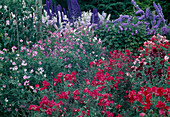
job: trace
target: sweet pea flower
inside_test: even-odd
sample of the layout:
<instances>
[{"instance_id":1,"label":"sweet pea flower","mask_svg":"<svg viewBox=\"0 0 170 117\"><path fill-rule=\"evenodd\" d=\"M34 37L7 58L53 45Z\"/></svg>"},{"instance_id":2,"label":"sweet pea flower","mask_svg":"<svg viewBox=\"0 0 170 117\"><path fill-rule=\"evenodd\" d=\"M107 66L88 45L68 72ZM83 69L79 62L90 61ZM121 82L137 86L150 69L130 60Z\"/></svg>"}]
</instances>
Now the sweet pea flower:
<instances>
[{"instance_id":1,"label":"sweet pea flower","mask_svg":"<svg viewBox=\"0 0 170 117\"><path fill-rule=\"evenodd\" d=\"M17 49L16 46L13 46L12 48L12 52L15 52L15 49Z\"/></svg>"},{"instance_id":2,"label":"sweet pea flower","mask_svg":"<svg viewBox=\"0 0 170 117\"><path fill-rule=\"evenodd\" d=\"M146 115L145 113L140 113L139 115L142 117Z\"/></svg>"}]
</instances>

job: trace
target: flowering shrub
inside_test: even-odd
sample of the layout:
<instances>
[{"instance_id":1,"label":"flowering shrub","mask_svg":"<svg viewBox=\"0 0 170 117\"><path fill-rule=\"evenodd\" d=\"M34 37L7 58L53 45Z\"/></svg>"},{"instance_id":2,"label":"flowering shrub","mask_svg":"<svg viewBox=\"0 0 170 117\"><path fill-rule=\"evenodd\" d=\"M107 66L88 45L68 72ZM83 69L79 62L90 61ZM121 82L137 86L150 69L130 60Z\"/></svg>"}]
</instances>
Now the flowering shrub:
<instances>
[{"instance_id":1,"label":"flowering shrub","mask_svg":"<svg viewBox=\"0 0 170 117\"><path fill-rule=\"evenodd\" d=\"M134 0L132 0L132 3L138 11L135 12L135 14L140 15L142 16L136 16L120 15L120 17L112 22L104 23L100 26L98 30L95 31L95 35L96 33L100 39L103 41L104 46L111 50L125 49L125 48L130 50L131 51L136 52L137 49L141 46L142 46L145 41L150 38L155 34L159 34L158 33L162 35L167 36L167 39L169 39L169 27L167 24L166 20L164 19L164 15L163 15L161 6L158 3L158 7L155 3L153 4L155 8L157 14L152 14L148 7L146 10L146 12L145 12L141 9L139 7Z\"/></svg>"},{"instance_id":2,"label":"flowering shrub","mask_svg":"<svg viewBox=\"0 0 170 117\"><path fill-rule=\"evenodd\" d=\"M0 103L1 107L0 108L1 116L12 115L10 116L14 115L19 116L20 114L25 115L27 115L27 105L35 99L36 100L37 99L36 96L35 97L37 91L36 91L34 86L33 85L42 81L47 77L45 73L43 68L39 65L35 66L31 66L33 61L29 61L29 58L23 53L19 53L18 54L17 49L14 45L14 47L12 47L12 52L4 48L3 50L0 50L0 62L1 60L0 69L0 88L1 86L0 95ZM35 61L34 62L36 65Z\"/></svg>"},{"instance_id":3,"label":"flowering shrub","mask_svg":"<svg viewBox=\"0 0 170 117\"><path fill-rule=\"evenodd\" d=\"M147 41L148 37L144 32L145 32L145 25L144 27L143 22L137 20L136 18L132 19L132 17L125 15L124 16L122 15L121 17L124 22L121 23L123 24L116 24L113 22L108 22L102 25L99 29L95 31L95 33L98 37L102 39L103 45L104 46L110 50L116 50L125 49L129 49L131 51L137 52L138 47L142 46L145 41Z\"/></svg>"},{"instance_id":4,"label":"flowering shrub","mask_svg":"<svg viewBox=\"0 0 170 117\"><path fill-rule=\"evenodd\" d=\"M141 87L141 90L138 92L137 92L134 90L130 91L128 96L133 106L133 108L137 113L141 113L138 115L143 116L160 116L162 115L166 117L166 116L170 115L170 109L169 105L170 103L170 99L168 95L170 95L170 88L168 88L164 89L163 87L159 87L159 88L155 86L153 87Z\"/></svg>"},{"instance_id":5,"label":"flowering shrub","mask_svg":"<svg viewBox=\"0 0 170 117\"><path fill-rule=\"evenodd\" d=\"M101 46L101 42L95 37L93 35L88 27L81 27L77 27L77 29L70 28L69 30L63 29L61 33L55 33L49 32L49 37L47 37L47 40L39 40L38 43L32 44L34 46L30 48L22 45L19 52L17 47L12 47L12 52L10 52L5 49L0 51L1 63L0 69L1 79L1 83L0 87L2 87L0 99L1 108L1 112L4 112L4 114L10 113L13 115L18 113L18 114L22 113L28 115L27 111L29 103L33 102L37 99L32 97L40 95L37 91L35 85L45 80L45 78L47 82L52 81L50 79L55 77L58 72L69 73L74 70L77 72L78 79L76 80L78 81L75 87L81 86L77 85L82 82L83 78L85 77L89 79L92 77L88 76L89 68L89 62L99 59L106 59L105 49ZM65 88L58 84L56 86L60 91ZM27 42L28 46L32 42ZM44 86L44 90L48 86ZM20 111L15 111L15 109L18 110Z\"/></svg>"},{"instance_id":6,"label":"flowering shrub","mask_svg":"<svg viewBox=\"0 0 170 117\"><path fill-rule=\"evenodd\" d=\"M133 80L137 83L134 88L138 90L139 86L145 86L145 85L149 87L154 86L160 86L166 88L166 86L170 84L169 79L170 74L169 73L169 61L170 45L169 41L165 39L165 37L158 35L156 36L158 37L154 36L152 37L151 41L148 41L144 43L145 48L140 47L139 49L141 52L140 56L137 56L136 61L135 59L134 64L132 67L133 73L134 71L135 78L131 79Z\"/></svg>"},{"instance_id":7,"label":"flowering shrub","mask_svg":"<svg viewBox=\"0 0 170 117\"><path fill-rule=\"evenodd\" d=\"M110 52L109 61L105 60L98 60L98 62L91 62L90 67L92 68L91 75L94 76L92 80L86 79L79 85L82 87L73 87L77 81L76 72L73 71L71 74L66 74L60 73L53 79L54 83L49 85L50 86L45 87L44 80L43 87L40 86L38 92L42 92L44 96L39 103L39 105L30 105L28 110L33 110L39 113L43 113L47 115L52 115L75 116L106 116L111 117L115 116L117 117L126 116L127 114L123 112L127 111L126 108L129 108L130 104L128 101L127 94L131 87L129 80L130 77L123 72L128 71L129 65L131 63L131 59L128 57L131 53L127 50L125 54L116 51ZM56 89L56 84L61 84L65 88L58 92L57 87ZM48 90L43 92L42 91L47 88ZM124 63L121 62L124 61Z\"/></svg>"}]
</instances>

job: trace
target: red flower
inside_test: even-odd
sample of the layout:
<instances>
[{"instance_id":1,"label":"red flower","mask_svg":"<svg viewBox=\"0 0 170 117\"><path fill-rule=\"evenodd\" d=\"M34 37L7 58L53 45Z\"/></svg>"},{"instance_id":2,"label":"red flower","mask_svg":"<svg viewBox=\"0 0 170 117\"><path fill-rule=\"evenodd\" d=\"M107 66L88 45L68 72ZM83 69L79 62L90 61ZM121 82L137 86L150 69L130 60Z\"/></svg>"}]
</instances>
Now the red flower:
<instances>
[{"instance_id":1,"label":"red flower","mask_svg":"<svg viewBox=\"0 0 170 117\"><path fill-rule=\"evenodd\" d=\"M60 77L57 77L57 80L56 78L56 76L53 81L55 81L57 84L57 82L61 83L62 81Z\"/></svg>"},{"instance_id":2,"label":"red flower","mask_svg":"<svg viewBox=\"0 0 170 117\"><path fill-rule=\"evenodd\" d=\"M79 90L75 90L74 92L73 90L73 95L80 95Z\"/></svg>"},{"instance_id":3,"label":"red flower","mask_svg":"<svg viewBox=\"0 0 170 117\"><path fill-rule=\"evenodd\" d=\"M61 78L63 75L61 72L57 74L57 78Z\"/></svg>"},{"instance_id":4,"label":"red flower","mask_svg":"<svg viewBox=\"0 0 170 117\"><path fill-rule=\"evenodd\" d=\"M52 108L48 108L45 112L47 115L51 115L53 110Z\"/></svg>"},{"instance_id":5,"label":"red flower","mask_svg":"<svg viewBox=\"0 0 170 117\"><path fill-rule=\"evenodd\" d=\"M60 100L61 99L68 99L68 96L69 92L65 93L66 92L61 92L61 94L58 94Z\"/></svg>"},{"instance_id":6,"label":"red flower","mask_svg":"<svg viewBox=\"0 0 170 117\"><path fill-rule=\"evenodd\" d=\"M139 47L138 50L143 50L143 48L141 47Z\"/></svg>"},{"instance_id":7,"label":"red flower","mask_svg":"<svg viewBox=\"0 0 170 117\"><path fill-rule=\"evenodd\" d=\"M43 81L43 86L45 87L49 86L49 83L47 81Z\"/></svg>"},{"instance_id":8,"label":"red flower","mask_svg":"<svg viewBox=\"0 0 170 117\"><path fill-rule=\"evenodd\" d=\"M108 111L106 111L106 113L107 117L114 117L114 114Z\"/></svg>"},{"instance_id":9,"label":"red flower","mask_svg":"<svg viewBox=\"0 0 170 117\"><path fill-rule=\"evenodd\" d=\"M38 112L39 110L39 106L34 105L30 105L28 110L33 110Z\"/></svg>"},{"instance_id":10,"label":"red flower","mask_svg":"<svg viewBox=\"0 0 170 117\"><path fill-rule=\"evenodd\" d=\"M160 109L159 112L160 115L164 115L165 117L165 111L162 109Z\"/></svg>"},{"instance_id":11,"label":"red flower","mask_svg":"<svg viewBox=\"0 0 170 117\"><path fill-rule=\"evenodd\" d=\"M120 110L118 109L122 106L118 104L116 107L117 110Z\"/></svg>"},{"instance_id":12,"label":"red flower","mask_svg":"<svg viewBox=\"0 0 170 117\"><path fill-rule=\"evenodd\" d=\"M78 109L74 109L73 112L79 112L81 110L77 108Z\"/></svg>"},{"instance_id":13,"label":"red flower","mask_svg":"<svg viewBox=\"0 0 170 117\"><path fill-rule=\"evenodd\" d=\"M36 84L36 88L39 88L40 87L39 84Z\"/></svg>"},{"instance_id":14,"label":"red flower","mask_svg":"<svg viewBox=\"0 0 170 117\"><path fill-rule=\"evenodd\" d=\"M159 101L158 100L156 107L159 108L164 108L165 106L165 102Z\"/></svg>"}]
</instances>

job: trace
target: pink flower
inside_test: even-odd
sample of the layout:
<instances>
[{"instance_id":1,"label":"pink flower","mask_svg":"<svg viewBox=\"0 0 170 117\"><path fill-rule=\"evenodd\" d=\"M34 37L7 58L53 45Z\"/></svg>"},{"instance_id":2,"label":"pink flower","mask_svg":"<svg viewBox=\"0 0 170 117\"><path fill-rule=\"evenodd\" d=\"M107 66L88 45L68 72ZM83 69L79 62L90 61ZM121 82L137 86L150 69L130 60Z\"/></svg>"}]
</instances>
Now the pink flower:
<instances>
[{"instance_id":1,"label":"pink flower","mask_svg":"<svg viewBox=\"0 0 170 117\"><path fill-rule=\"evenodd\" d=\"M146 115L145 113L140 113L139 115L142 117Z\"/></svg>"},{"instance_id":2,"label":"pink flower","mask_svg":"<svg viewBox=\"0 0 170 117\"><path fill-rule=\"evenodd\" d=\"M80 43L80 48L83 49L83 45L81 44Z\"/></svg>"},{"instance_id":3,"label":"pink flower","mask_svg":"<svg viewBox=\"0 0 170 117\"><path fill-rule=\"evenodd\" d=\"M17 49L16 46L13 46L12 48L12 52L15 52L15 49Z\"/></svg>"},{"instance_id":4,"label":"pink flower","mask_svg":"<svg viewBox=\"0 0 170 117\"><path fill-rule=\"evenodd\" d=\"M69 63L68 68L71 68L73 66L70 64Z\"/></svg>"},{"instance_id":5,"label":"pink flower","mask_svg":"<svg viewBox=\"0 0 170 117\"><path fill-rule=\"evenodd\" d=\"M12 65L16 65L16 63L14 62L12 62Z\"/></svg>"},{"instance_id":6,"label":"pink flower","mask_svg":"<svg viewBox=\"0 0 170 117\"><path fill-rule=\"evenodd\" d=\"M39 62L40 66L42 63L40 60Z\"/></svg>"},{"instance_id":7,"label":"pink flower","mask_svg":"<svg viewBox=\"0 0 170 117\"><path fill-rule=\"evenodd\" d=\"M21 47L21 50L26 50L26 47Z\"/></svg>"},{"instance_id":8,"label":"pink flower","mask_svg":"<svg viewBox=\"0 0 170 117\"><path fill-rule=\"evenodd\" d=\"M4 88L6 88L6 85L3 85Z\"/></svg>"},{"instance_id":9,"label":"pink flower","mask_svg":"<svg viewBox=\"0 0 170 117\"><path fill-rule=\"evenodd\" d=\"M37 55L39 53L37 51L33 51L32 56L33 57Z\"/></svg>"},{"instance_id":10,"label":"pink flower","mask_svg":"<svg viewBox=\"0 0 170 117\"><path fill-rule=\"evenodd\" d=\"M18 83L18 86L21 86L21 83Z\"/></svg>"},{"instance_id":11,"label":"pink flower","mask_svg":"<svg viewBox=\"0 0 170 117\"><path fill-rule=\"evenodd\" d=\"M31 77L26 75L25 75L24 74L23 79L27 79Z\"/></svg>"},{"instance_id":12,"label":"pink flower","mask_svg":"<svg viewBox=\"0 0 170 117\"><path fill-rule=\"evenodd\" d=\"M42 40L39 40L38 43L42 44Z\"/></svg>"},{"instance_id":13,"label":"pink flower","mask_svg":"<svg viewBox=\"0 0 170 117\"><path fill-rule=\"evenodd\" d=\"M25 81L24 84L25 85L29 85L29 81Z\"/></svg>"},{"instance_id":14,"label":"pink flower","mask_svg":"<svg viewBox=\"0 0 170 117\"><path fill-rule=\"evenodd\" d=\"M0 50L0 54L4 54L4 52Z\"/></svg>"},{"instance_id":15,"label":"pink flower","mask_svg":"<svg viewBox=\"0 0 170 117\"><path fill-rule=\"evenodd\" d=\"M0 57L1 60L4 60L4 57Z\"/></svg>"}]
</instances>

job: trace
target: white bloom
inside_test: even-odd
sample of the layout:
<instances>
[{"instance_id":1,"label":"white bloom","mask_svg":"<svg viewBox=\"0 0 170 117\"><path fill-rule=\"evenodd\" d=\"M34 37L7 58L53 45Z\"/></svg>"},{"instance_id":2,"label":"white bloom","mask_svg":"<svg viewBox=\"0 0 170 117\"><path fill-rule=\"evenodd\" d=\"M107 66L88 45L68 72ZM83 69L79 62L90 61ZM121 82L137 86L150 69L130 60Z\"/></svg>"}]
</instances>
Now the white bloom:
<instances>
[{"instance_id":1,"label":"white bloom","mask_svg":"<svg viewBox=\"0 0 170 117\"><path fill-rule=\"evenodd\" d=\"M9 99L5 98L5 102L8 102L8 100Z\"/></svg>"}]
</instances>

